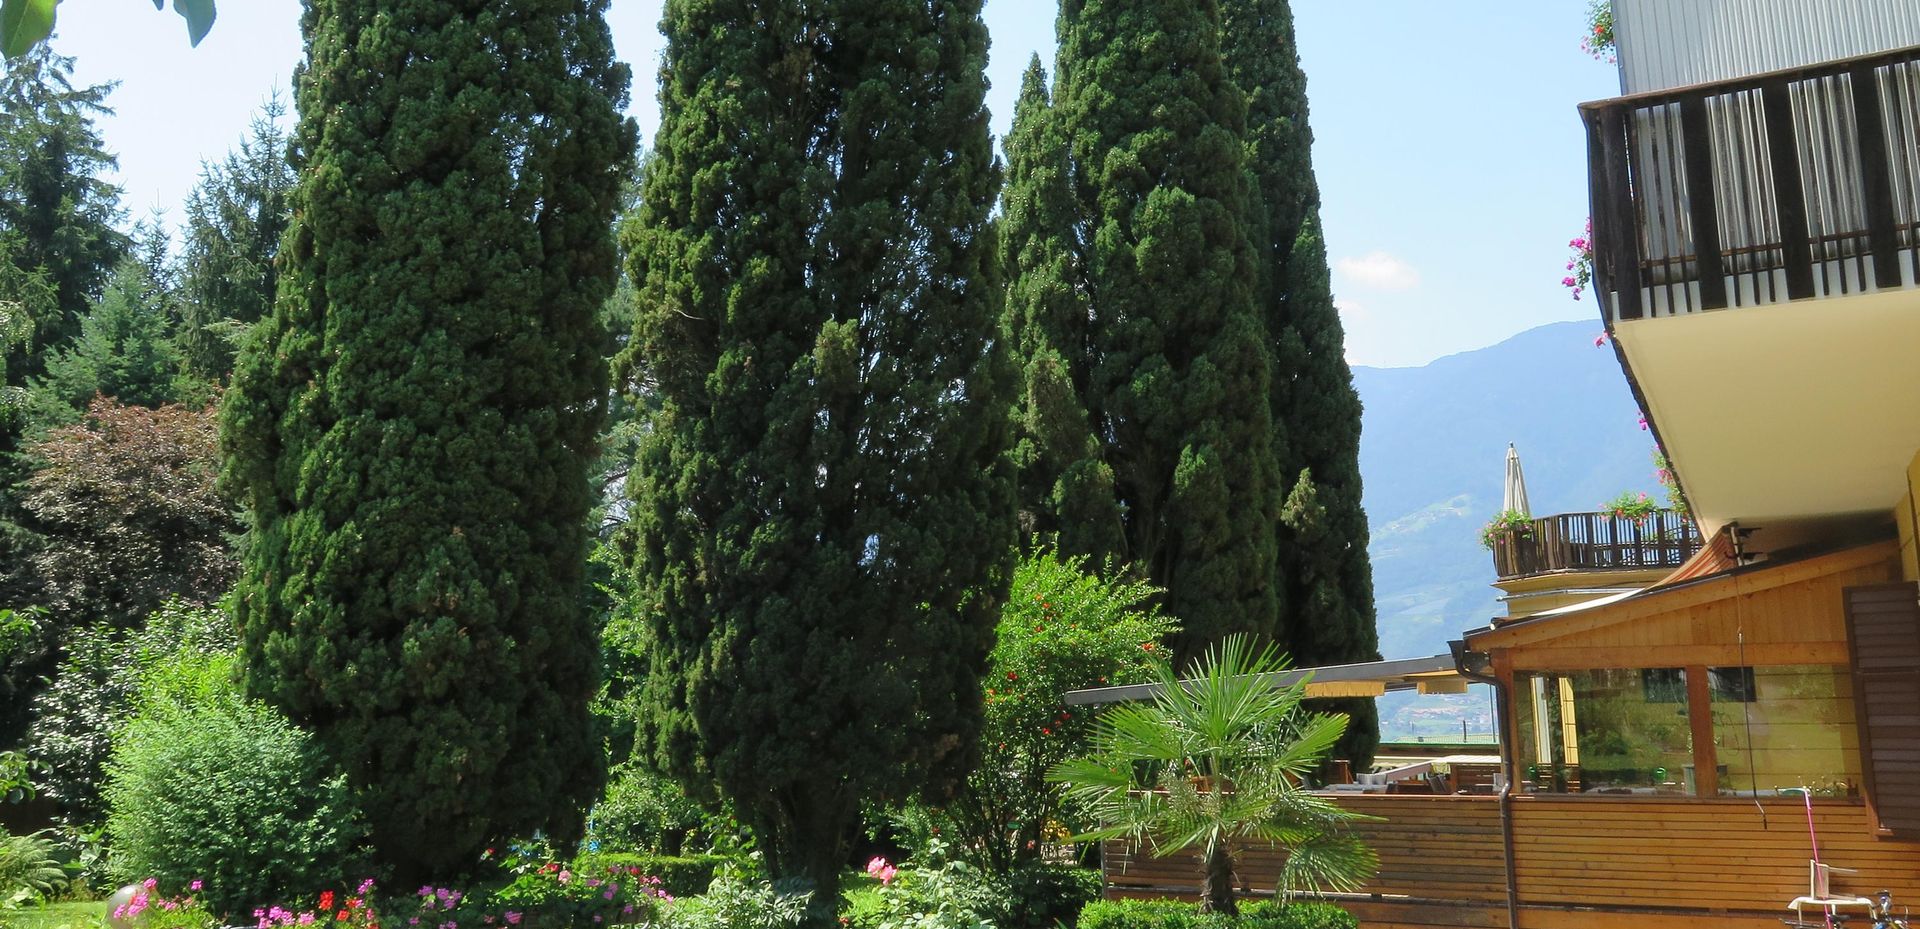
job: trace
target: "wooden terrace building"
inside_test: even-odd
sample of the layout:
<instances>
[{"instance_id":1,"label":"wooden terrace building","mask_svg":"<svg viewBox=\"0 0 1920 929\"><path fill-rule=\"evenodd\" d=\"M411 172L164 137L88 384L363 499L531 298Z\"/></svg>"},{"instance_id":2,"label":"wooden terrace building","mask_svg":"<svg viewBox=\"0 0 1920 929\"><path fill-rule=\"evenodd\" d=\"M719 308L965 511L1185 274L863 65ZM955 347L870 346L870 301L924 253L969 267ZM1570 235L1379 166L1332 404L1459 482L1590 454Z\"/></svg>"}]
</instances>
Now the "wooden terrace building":
<instances>
[{"instance_id":1,"label":"wooden terrace building","mask_svg":"<svg viewBox=\"0 0 1920 929\"><path fill-rule=\"evenodd\" d=\"M1495 567L1510 613L1462 635L1452 672L1494 685L1501 739L1498 786L1461 794L1347 794L1342 802L1383 820L1362 827L1383 863L1366 892L1341 900L1370 927L1777 928L1790 900L1808 893L1811 858L1836 867L1832 892L1869 895L1883 889L1920 911L1920 427L1920 5L1907 0L1614 0L1623 96L1580 106L1589 141L1596 295L1623 372L1680 482L1698 533L1587 514L1549 517L1496 546ZM1111 847L1106 862L1111 895L1187 894L1195 884L1193 863ZM1341 671L1344 694L1420 684L1393 669ZM1240 879L1255 894L1273 890L1274 853L1247 849Z\"/></svg>"}]
</instances>

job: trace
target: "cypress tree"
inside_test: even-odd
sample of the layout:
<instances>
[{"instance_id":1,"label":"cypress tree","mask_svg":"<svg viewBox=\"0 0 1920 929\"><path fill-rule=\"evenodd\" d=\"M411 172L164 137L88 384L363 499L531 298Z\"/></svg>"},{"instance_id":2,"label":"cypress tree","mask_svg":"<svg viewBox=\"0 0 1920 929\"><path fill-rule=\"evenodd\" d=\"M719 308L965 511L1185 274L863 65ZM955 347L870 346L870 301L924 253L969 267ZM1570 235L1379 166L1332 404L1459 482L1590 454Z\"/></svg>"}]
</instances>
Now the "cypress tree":
<instances>
[{"instance_id":1,"label":"cypress tree","mask_svg":"<svg viewBox=\"0 0 1920 929\"><path fill-rule=\"evenodd\" d=\"M1016 292L1063 294L1062 303L1085 298L1085 310L1029 315L1018 337L1030 369L1048 364L1043 345L1059 351L1085 345L1083 402L1101 461L1112 470L1113 500L1122 522L1118 550L1106 552L1063 531L1063 545L1070 553L1113 554L1166 590L1166 609L1184 625L1174 647L1183 655L1236 630L1275 637L1279 591L1274 579L1275 533L1283 492L1274 463L1282 450L1269 407L1271 358L1253 299L1254 257L1248 231L1251 183L1244 164L1245 98L1226 73L1221 56L1219 8L1213 0L1067 0L1061 6L1058 86L1051 115L1066 145L1072 206L1071 261L1018 259ZM1068 468L1040 460L1026 487L1087 486ZM1080 510L1106 520L1105 506ZM1081 537L1096 540L1105 534L1096 527ZM1047 509L1044 496L1028 505Z\"/></svg>"},{"instance_id":2,"label":"cypress tree","mask_svg":"<svg viewBox=\"0 0 1920 929\"><path fill-rule=\"evenodd\" d=\"M605 335L596 318L616 270L611 226L634 129L621 115L629 74L613 59L603 0L309 0L302 19L307 57L297 80L296 187L277 304L243 351L223 413L223 443L253 520L236 599L248 688L312 730L360 792L378 856L405 879L463 871L489 842L542 829L561 841L580 832L582 805L598 788L601 751L588 716L598 657L581 590L591 495L587 474L605 405Z\"/></svg>"},{"instance_id":3,"label":"cypress tree","mask_svg":"<svg viewBox=\"0 0 1920 929\"><path fill-rule=\"evenodd\" d=\"M1019 472L1024 534L1056 535L1063 550L1110 557L1124 551L1120 503L1115 491L1114 472L1094 431L1085 402L1093 356L1086 293L1075 286L1082 269L1074 240L1076 217L1065 137L1049 100L1045 72L1037 55L1029 62L1005 145L1008 174L1000 223L1003 267L1022 270L1010 280L1007 298L1007 330L1017 339L1014 348L1021 365L1014 456Z\"/></svg>"},{"instance_id":4,"label":"cypress tree","mask_svg":"<svg viewBox=\"0 0 1920 929\"><path fill-rule=\"evenodd\" d=\"M733 0L668 0L662 28L668 39L660 86L662 125L647 166L640 214L628 231L640 300L628 376L652 386L650 423L630 482L636 499L628 533L645 664L643 745L670 774L728 797L755 828L773 875L811 879L818 909L831 907L862 803L950 792L973 764L982 712L981 680L1014 549L1012 475L1006 456L1010 377L995 330L1002 299L989 214L999 184L983 105L987 38L978 0L851 0L769 5Z\"/></svg>"},{"instance_id":5,"label":"cypress tree","mask_svg":"<svg viewBox=\"0 0 1920 929\"><path fill-rule=\"evenodd\" d=\"M1332 299L1326 253L1319 222L1320 197L1312 166L1305 77L1299 65L1289 0L1225 0L1225 57L1234 79L1247 93L1249 163L1257 184L1256 248L1260 256L1257 300L1274 349L1273 410L1289 438L1279 471L1290 489L1278 532L1278 576L1283 584L1285 641L1297 666L1378 660L1378 639L1359 462L1361 406L1345 356L1343 328ZM1377 718L1372 700L1345 700L1335 708L1353 716L1339 752L1364 764L1377 741Z\"/></svg>"}]
</instances>

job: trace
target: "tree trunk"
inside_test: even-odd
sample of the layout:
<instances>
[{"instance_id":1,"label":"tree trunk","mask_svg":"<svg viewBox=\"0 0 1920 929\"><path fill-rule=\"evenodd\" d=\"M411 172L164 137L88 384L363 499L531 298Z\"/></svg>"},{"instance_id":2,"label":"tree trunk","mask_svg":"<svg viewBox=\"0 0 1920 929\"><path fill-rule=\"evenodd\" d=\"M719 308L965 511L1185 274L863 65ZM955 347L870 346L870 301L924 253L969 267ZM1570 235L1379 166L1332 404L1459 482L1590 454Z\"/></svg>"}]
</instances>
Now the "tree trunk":
<instances>
[{"instance_id":1,"label":"tree trunk","mask_svg":"<svg viewBox=\"0 0 1920 929\"><path fill-rule=\"evenodd\" d=\"M1223 844L1218 846L1203 858L1203 880L1200 910L1205 913L1220 913L1228 915L1239 915L1234 884L1235 861L1229 849Z\"/></svg>"}]
</instances>

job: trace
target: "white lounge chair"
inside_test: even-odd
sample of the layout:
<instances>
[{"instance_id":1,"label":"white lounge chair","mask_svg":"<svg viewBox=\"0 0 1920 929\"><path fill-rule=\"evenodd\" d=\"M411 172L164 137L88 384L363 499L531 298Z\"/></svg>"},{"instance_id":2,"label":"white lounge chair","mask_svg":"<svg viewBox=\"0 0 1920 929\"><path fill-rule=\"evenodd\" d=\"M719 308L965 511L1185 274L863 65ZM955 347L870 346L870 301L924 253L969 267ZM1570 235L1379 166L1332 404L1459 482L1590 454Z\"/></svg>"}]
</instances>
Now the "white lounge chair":
<instances>
[{"instance_id":1,"label":"white lounge chair","mask_svg":"<svg viewBox=\"0 0 1920 929\"><path fill-rule=\"evenodd\" d=\"M1817 861L1809 861L1809 894L1794 899L1788 907L1796 913L1796 921L1805 922L1804 909L1815 909L1826 915L1832 915L1843 909L1862 909L1870 913L1874 912L1876 904L1873 900L1865 897L1846 895L1835 896L1831 891L1831 873L1855 874L1856 870L1833 867Z\"/></svg>"}]
</instances>

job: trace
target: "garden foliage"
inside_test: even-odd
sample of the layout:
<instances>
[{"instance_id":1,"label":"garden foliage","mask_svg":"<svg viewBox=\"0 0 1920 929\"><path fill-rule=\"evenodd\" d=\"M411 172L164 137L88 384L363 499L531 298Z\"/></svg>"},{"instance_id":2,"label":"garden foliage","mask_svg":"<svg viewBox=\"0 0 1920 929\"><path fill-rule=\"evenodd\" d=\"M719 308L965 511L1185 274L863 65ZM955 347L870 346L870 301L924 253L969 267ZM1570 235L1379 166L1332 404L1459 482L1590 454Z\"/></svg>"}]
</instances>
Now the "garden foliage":
<instances>
[{"instance_id":1,"label":"garden foliage","mask_svg":"<svg viewBox=\"0 0 1920 929\"><path fill-rule=\"evenodd\" d=\"M576 838L601 779L601 755L587 707L596 687L595 629L582 597L588 514L596 499L587 478L606 401L605 334L596 317L614 282L613 217L635 136L624 107L629 72L614 61L602 0L520 0L483 4L430 0L317 0L305 6L306 61L297 84L295 219L280 255L280 299L243 350L224 409L223 442L253 522L236 601L248 687L312 730L362 796L378 857L403 879L463 870L488 843L541 828L557 839Z\"/></svg>"},{"instance_id":2,"label":"garden foliage","mask_svg":"<svg viewBox=\"0 0 1920 929\"><path fill-rule=\"evenodd\" d=\"M44 900L65 886L66 874L57 857L57 847L50 834L44 831L17 836L0 829L0 914L21 906Z\"/></svg>"},{"instance_id":3,"label":"garden foliage","mask_svg":"<svg viewBox=\"0 0 1920 929\"><path fill-rule=\"evenodd\" d=\"M1204 912L1194 904L1168 900L1101 900L1089 904L1080 914L1076 929L1358 929L1358 919L1338 907L1323 903L1297 902L1282 904L1264 901L1248 905L1237 915Z\"/></svg>"},{"instance_id":4,"label":"garden foliage","mask_svg":"<svg viewBox=\"0 0 1920 929\"><path fill-rule=\"evenodd\" d=\"M1149 845L1157 856L1194 848L1200 857L1201 909L1229 914L1237 913L1236 854L1251 843L1287 852L1276 892L1286 899L1301 891L1352 891L1377 868L1377 856L1346 827L1364 817L1302 787L1345 731L1345 716L1301 712L1307 680L1276 687L1273 677L1288 669L1284 658L1271 647L1259 648L1238 634L1209 649L1182 677L1164 662L1157 669L1153 698L1109 707L1100 717L1088 756L1059 764L1049 775L1092 809L1101 825L1083 835L1089 840L1123 839L1136 849Z\"/></svg>"},{"instance_id":5,"label":"garden foliage","mask_svg":"<svg viewBox=\"0 0 1920 929\"><path fill-rule=\"evenodd\" d=\"M177 661L230 654L236 645L230 617L223 612L173 600L154 613L135 632L94 625L74 631L67 640L64 655L50 684L33 699L28 745L35 763L34 780L40 795L53 801L70 823L96 825L105 812L99 801L105 766L118 733L135 712L141 690L151 675Z\"/></svg>"},{"instance_id":6,"label":"garden foliage","mask_svg":"<svg viewBox=\"0 0 1920 929\"><path fill-rule=\"evenodd\" d=\"M114 741L105 790L113 870L123 879L156 878L164 892L183 892L196 880L205 880L204 900L211 912L241 914L294 888L330 886L346 879L364 830L344 777L336 772L311 738L264 703L245 699L235 686L236 670L232 656L184 654L146 673L136 715Z\"/></svg>"},{"instance_id":7,"label":"garden foliage","mask_svg":"<svg viewBox=\"0 0 1920 929\"><path fill-rule=\"evenodd\" d=\"M677 782L647 770L641 764L629 763L611 771L605 794L589 813L588 838L602 850L677 855L689 849L689 840L699 837L708 815Z\"/></svg>"},{"instance_id":8,"label":"garden foliage","mask_svg":"<svg viewBox=\"0 0 1920 929\"><path fill-rule=\"evenodd\" d=\"M864 801L948 793L973 765L982 711L980 685L1015 543L1010 469L1004 464L1008 380L994 326L1001 299L989 217L998 182L984 102L987 38L978 0L928 3L890 0L762 7L729 0L688 0L667 5L659 135L646 165L641 211L626 226L639 302L637 329L622 363L629 382L650 384L651 417L630 482L634 617L645 663L642 748L675 776L728 797L753 828L771 875L811 879L827 912Z\"/></svg>"},{"instance_id":9,"label":"garden foliage","mask_svg":"<svg viewBox=\"0 0 1920 929\"><path fill-rule=\"evenodd\" d=\"M41 586L41 600L68 626L93 621L130 629L172 597L206 605L221 597L237 570L228 537L241 529L230 502L214 483L220 460L214 411L172 405L150 409L95 397L81 423L55 430L30 449L39 464L22 489L21 503L45 542L31 562Z\"/></svg>"},{"instance_id":10,"label":"garden foliage","mask_svg":"<svg viewBox=\"0 0 1920 929\"><path fill-rule=\"evenodd\" d=\"M1093 708L1067 707L1064 695L1078 689L1136 683L1151 679L1163 641L1177 626L1153 604L1157 590L1142 581L1127 579L1110 565L1097 573L1085 557L1064 557L1046 546L1036 546L1017 563L1010 595L1001 615L985 687L986 715L981 735L981 763L940 817L956 852L997 875L1008 876L1022 865L1038 862L1044 850L1067 835L1098 825L1064 805L1061 790L1046 779L1049 768L1084 751L1094 718Z\"/></svg>"}]
</instances>

